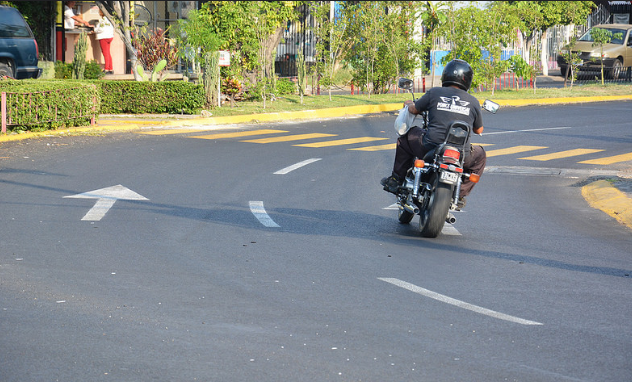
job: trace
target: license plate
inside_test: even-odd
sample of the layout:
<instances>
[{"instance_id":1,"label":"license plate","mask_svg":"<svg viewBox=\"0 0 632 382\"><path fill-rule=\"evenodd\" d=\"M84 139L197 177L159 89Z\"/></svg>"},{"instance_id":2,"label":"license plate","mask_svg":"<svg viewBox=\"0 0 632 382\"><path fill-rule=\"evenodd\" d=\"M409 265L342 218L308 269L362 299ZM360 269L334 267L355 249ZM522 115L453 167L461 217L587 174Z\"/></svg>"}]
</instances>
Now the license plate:
<instances>
[{"instance_id":1,"label":"license plate","mask_svg":"<svg viewBox=\"0 0 632 382\"><path fill-rule=\"evenodd\" d=\"M440 179L441 181L445 183L456 184L458 177L458 175L459 174L445 171L441 172Z\"/></svg>"}]
</instances>

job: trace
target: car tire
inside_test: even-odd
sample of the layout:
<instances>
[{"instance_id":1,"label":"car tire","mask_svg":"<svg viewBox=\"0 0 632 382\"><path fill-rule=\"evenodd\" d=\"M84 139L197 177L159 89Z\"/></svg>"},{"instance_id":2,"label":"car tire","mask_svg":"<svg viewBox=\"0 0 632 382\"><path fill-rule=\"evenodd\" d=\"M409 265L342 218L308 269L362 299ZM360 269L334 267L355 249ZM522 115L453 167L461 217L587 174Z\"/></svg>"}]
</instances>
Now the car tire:
<instances>
[{"instance_id":1,"label":"car tire","mask_svg":"<svg viewBox=\"0 0 632 382\"><path fill-rule=\"evenodd\" d=\"M623 71L623 66L622 62L618 59L615 59L615 60L611 69L610 70L610 75L609 77L614 80L618 80L620 78Z\"/></svg>"},{"instance_id":2,"label":"car tire","mask_svg":"<svg viewBox=\"0 0 632 382\"><path fill-rule=\"evenodd\" d=\"M6 76L12 78L14 78L14 74L13 71L10 66L5 63L0 63L0 77L2 77Z\"/></svg>"}]
</instances>

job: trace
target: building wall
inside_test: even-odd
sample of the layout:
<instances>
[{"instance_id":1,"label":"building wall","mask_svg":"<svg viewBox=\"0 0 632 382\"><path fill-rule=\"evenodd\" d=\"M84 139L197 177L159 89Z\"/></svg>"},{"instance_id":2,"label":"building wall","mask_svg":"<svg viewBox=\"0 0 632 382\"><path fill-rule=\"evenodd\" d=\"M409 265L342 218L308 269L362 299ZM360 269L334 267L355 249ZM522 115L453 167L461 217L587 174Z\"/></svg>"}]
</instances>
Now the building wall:
<instances>
[{"instance_id":1,"label":"building wall","mask_svg":"<svg viewBox=\"0 0 632 382\"><path fill-rule=\"evenodd\" d=\"M113 61L113 70L115 74L124 74L126 69L126 49L123 42L115 31L111 47L111 53ZM95 25L100 18L98 8L95 3L89 2L77 3L73 10L76 15L80 15L91 24ZM65 36L60 38L65 38L65 42L64 61L68 63L72 62L74 58L74 48L81 32L79 28L72 30L65 30ZM88 35L88 49L86 55L86 60L90 61L94 60L104 67L104 61L100 46L93 33ZM58 55L55 60L61 60L63 58ZM62 26L63 24L63 9L62 11ZM57 41L59 47L62 41Z\"/></svg>"}]
</instances>

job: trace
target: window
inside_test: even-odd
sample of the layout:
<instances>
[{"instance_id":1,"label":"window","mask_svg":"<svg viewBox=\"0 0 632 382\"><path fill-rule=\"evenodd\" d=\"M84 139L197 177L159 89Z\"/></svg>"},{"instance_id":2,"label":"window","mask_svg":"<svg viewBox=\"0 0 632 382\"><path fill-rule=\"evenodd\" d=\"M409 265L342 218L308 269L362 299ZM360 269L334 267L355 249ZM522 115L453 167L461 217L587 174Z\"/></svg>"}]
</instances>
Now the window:
<instances>
[{"instance_id":1,"label":"window","mask_svg":"<svg viewBox=\"0 0 632 382\"><path fill-rule=\"evenodd\" d=\"M19 38L21 37L32 38L30 30L25 21L16 9L8 8L4 7L0 12L0 37L9 38Z\"/></svg>"},{"instance_id":2,"label":"window","mask_svg":"<svg viewBox=\"0 0 632 382\"><path fill-rule=\"evenodd\" d=\"M610 31L612 34L612 39L610 43L615 44L623 44L627 31L622 29L608 28L601 28L599 29L604 29ZM594 41L591 35L591 30L589 30L582 36L577 40L579 41L583 41L592 42ZM620 34L619 37L615 35Z\"/></svg>"}]
</instances>

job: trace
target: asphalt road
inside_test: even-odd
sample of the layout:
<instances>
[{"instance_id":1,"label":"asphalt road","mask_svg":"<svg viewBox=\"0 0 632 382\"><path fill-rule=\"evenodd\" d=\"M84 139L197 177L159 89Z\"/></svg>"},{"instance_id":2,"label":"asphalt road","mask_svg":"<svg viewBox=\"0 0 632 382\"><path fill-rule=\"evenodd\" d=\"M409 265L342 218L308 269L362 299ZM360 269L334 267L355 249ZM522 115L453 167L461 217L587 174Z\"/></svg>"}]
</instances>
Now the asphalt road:
<instances>
[{"instance_id":1,"label":"asphalt road","mask_svg":"<svg viewBox=\"0 0 632 382\"><path fill-rule=\"evenodd\" d=\"M378 180L389 173L393 155L394 135L392 114L352 119L252 126L231 130L189 132L158 129L151 134L119 133L102 136L56 137L9 143L0 147L0 376L1 381L330 381L623 381L632 373L631 303L632 239L630 231L602 212L589 207L580 194L581 186L595 179L612 176L630 168L629 102L503 109L497 115L486 115L484 136L475 138L489 152L488 169L454 224L435 240L418 237L415 225L398 225L391 195L382 191ZM217 134L246 132L252 135L230 136Z\"/></svg>"}]
</instances>

